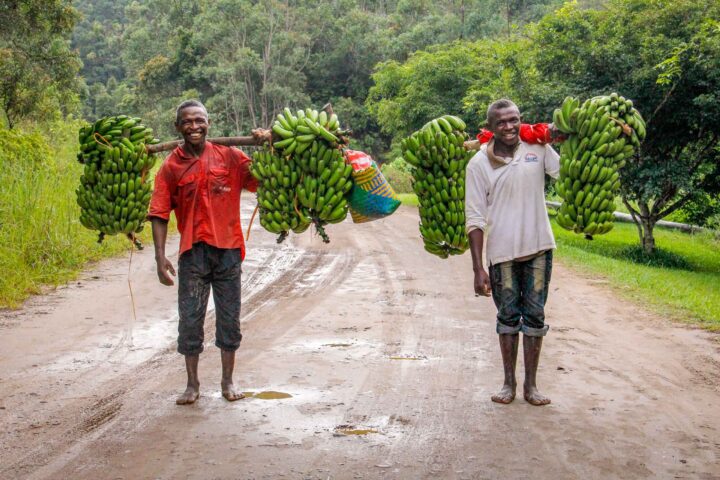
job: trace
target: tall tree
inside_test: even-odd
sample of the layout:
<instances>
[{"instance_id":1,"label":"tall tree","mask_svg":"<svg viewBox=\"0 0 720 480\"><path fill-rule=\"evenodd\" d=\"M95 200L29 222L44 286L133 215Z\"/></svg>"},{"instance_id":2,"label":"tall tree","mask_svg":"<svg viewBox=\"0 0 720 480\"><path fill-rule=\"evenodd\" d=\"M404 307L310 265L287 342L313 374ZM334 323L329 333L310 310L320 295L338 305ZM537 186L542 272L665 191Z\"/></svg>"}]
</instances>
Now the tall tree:
<instances>
[{"instance_id":1,"label":"tall tree","mask_svg":"<svg viewBox=\"0 0 720 480\"><path fill-rule=\"evenodd\" d=\"M502 97L512 98L521 107L526 119L541 121L548 118L557 95L552 92L552 86L542 78L534 64L531 42L520 37L512 37L508 39L460 42L432 47L425 51L417 52L402 64L392 61L380 64L373 76L375 84L371 89L366 103L385 132L400 136L404 136L417 129L430 119L446 113L461 114L471 129L479 129L484 122L486 109L491 102Z\"/></svg>"},{"instance_id":2,"label":"tall tree","mask_svg":"<svg viewBox=\"0 0 720 480\"><path fill-rule=\"evenodd\" d=\"M66 109L74 107L80 83L76 77L81 64L76 53L70 49L69 39L78 16L70 1L56 0L17 0L3 2L0 8L0 91L0 106L10 129L20 119L36 114L46 107Z\"/></svg>"},{"instance_id":3,"label":"tall tree","mask_svg":"<svg viewBox=\"0 0 720 480\"><path fill-rule=\"evenodd\" d=\"M540 47L535 55L543 75L553 79L567 90L585 97L615 91L633 100L648 122L648 135L636 158L621 170L621 193L625 204L636 222L640 239L647 253L655 249L653 230L657 221L682 208L701 195L719 191L720 174L720 5L702 0L680 0L670 3L660 0L611 0L603 10L582 10L571 4L540 22L534 40Z\"/></svg>"},{"instance_id":4,"label":"tall tree","mask_svg":"<svg viewBox=\"0 0 720 480\"><path fill-rule=\"evenodd\" d=\"M211 92L208 96L208 103L219 116L224 125L236 132L251 128L270 125L274 116L286 106L309 103L309 97L304 93L306 81L304 71L310 57L311 36L308 32L310 13L309 7L276 0L265 0L258 2L243 0L222 0L211 4L195 21L199 27L194 38L194 45L206 53L194 70L195 77L203 77L208 80ZM212 21L232 15L233 22Z\"/></svg>"}]
</instances>

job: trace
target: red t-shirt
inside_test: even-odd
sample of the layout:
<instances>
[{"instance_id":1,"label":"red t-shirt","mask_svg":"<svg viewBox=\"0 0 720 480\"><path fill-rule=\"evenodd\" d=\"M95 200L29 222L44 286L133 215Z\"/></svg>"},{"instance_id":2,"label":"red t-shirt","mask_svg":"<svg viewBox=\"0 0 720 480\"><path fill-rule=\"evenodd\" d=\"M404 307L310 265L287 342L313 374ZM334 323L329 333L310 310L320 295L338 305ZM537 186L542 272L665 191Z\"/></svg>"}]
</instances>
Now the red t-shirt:
<instances>
[{"instance_id":1,"label":"red t-shirt","mask_svg":"<svg viewBox=\"0 0 720 480\"><path fill-rule=\"evenodd\" d=\"M241 259L246 255L240 220L240 193L243 188L254 192L257 187L257 181L248 170L252 160L239 149L227 147L206 142L202 155L198 158L190 156L179 146L166 159L156 176L148 217L155 217L168 220L171 210L175 212L180 236L180 254L188 250L197 242L204 242L216 247L226 249L241 248Z\"/></svg>"},{"instance_id":2,"label":"red t-shirt","mask_svg":"<svg viewBox=\"0 0 720 480\"><path fill-rule=\"evenodd\" d=\"M552 135L548 124L544 123L532 124L526 124L522 123L520 127L519 135L521 140L527 143L534 144L545 144L553 142ZM486 143L493 138L493 133L483 128L477 136L477 139L482 143ZM562 139L558 137L557 141L561 141Z\"/></svg>"}]
</instances>

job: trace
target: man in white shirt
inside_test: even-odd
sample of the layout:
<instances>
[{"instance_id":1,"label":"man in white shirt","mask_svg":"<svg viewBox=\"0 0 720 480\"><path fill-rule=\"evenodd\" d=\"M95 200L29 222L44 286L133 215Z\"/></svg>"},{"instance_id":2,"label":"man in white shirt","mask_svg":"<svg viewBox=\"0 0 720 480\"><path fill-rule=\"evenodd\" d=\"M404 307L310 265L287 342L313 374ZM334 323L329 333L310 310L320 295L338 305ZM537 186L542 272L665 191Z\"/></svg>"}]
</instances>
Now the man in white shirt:
<instances>
[{"instance_id":1,"label":"man in white shirt","mask_svg":"<svg viewBox=\"0 0 720 480\"><path fill-rule=\"evenodd\" d=\"M555 243L546 209L544 195L545 173L557 179L559 172L559 155L548 145L533 145L521 141L519 135L521 117L518 107L510 100L503 99L495 102L488 108L487 116L488 128L495 136L469 162L466 173L466 227L469 237L474 273L474 287L476 295L492 296L498 309L496 329L498 334L504 369L504 385L500 392L491 398L495 402L507 404L514 400L516 391L515 371L520 333L522 330L525 368L524 399L533 405L547 405L551 400L539 392L536 385L536 375L543 337L549 328L544 321L544 310L552 268L552 253ZM488 275L483 264L483 241L487 238Z\"/></svg>"}]
</instances>

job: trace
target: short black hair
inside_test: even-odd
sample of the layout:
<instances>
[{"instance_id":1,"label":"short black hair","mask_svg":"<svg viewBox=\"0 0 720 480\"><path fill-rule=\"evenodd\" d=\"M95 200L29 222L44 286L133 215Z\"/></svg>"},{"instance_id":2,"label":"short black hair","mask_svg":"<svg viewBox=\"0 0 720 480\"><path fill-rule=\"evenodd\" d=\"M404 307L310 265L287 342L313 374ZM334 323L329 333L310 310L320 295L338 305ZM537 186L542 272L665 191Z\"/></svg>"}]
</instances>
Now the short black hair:
<instances>
[{"instance_id":1,"label":"short black hair","mask_svg":"<svg viewBox=\"0 0 720 480\"><path fill-rule=\"evenodd\" d=\"M198 100L192 99L183 101L176 109L176 114L175 125L179 125L181 113L184 109L192 107L198 107L203 109L207 116L207 110L203 103Z\"/></svg>"},{"instance_id":2,"label":"short black hair","mask_svg":"<svg viewBox=\"0 0 720 480\"><path fill-rule=\"evenodd\" d=\"M498 110L507 108L514 107L519 110L516 104L512 101L504 98L494 101L488 108L486 116L486 121L489 126L491 122L491 117L494 113L494 112Z\"/></svg>"}]
</instances>

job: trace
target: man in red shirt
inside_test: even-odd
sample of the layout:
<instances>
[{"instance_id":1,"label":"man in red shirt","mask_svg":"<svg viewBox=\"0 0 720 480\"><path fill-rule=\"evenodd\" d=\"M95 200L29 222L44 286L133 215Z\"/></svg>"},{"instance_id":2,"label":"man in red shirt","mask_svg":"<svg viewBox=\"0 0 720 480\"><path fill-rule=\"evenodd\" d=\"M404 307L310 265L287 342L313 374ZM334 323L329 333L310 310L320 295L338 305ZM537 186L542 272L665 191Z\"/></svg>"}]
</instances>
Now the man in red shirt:
<instances>
[{"instance_id":1,"label":"man in red shirt","mask_svg":"<svg viewBox=\"0 0 720 480\"><path fill-rule=\"evenodd\" d=\"M176 404L192 404L199 396L198 362L204 343L204 320L211 286L216 310L216 344L221 350L222 374L221 385L222 395L230 402L244 397L235 388L233 382L235 352L239 347L242 336L240 332L240 289L241 263L246 251L240 223L240 192L244 188L255 192L258 181L249 173L250 158L238 149L214 144L206 140L209 124L207 111L200 101L190 100L181 103L176 112L176 129L185 141L167 157L157 174L148 217L151 221L158 276L161 284L173 286L174 267L165 254L165 248L170 212L174 210L181 237L178 266L178 297L179 303L178 352L185 356L187 375L187 390L177 399ZM252 135L266 135L267 131L257 130Z\"/></svg>"}]
</instances>

